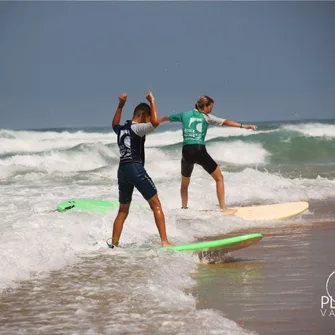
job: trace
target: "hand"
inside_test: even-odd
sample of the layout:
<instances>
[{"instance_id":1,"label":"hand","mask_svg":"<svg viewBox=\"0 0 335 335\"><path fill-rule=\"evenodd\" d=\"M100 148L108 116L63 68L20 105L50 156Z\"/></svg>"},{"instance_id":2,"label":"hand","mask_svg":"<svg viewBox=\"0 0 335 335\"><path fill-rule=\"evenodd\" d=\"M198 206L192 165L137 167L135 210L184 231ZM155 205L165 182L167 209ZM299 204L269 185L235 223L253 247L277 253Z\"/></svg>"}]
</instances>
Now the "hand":
<instances>
[{"instance_id":1,"label":"hand","mask_svg":"<svg viewBox=\"0 0 335 335\"><path fill-rule=\"evenodd\" d=\"M169 120L170 119L166 116L160 119L159 120L160 125L162 123L168 122Z\"/></svg>"},{"instance_id":2,"label":"hand","mask_svg":"<svg viewBox=\"0 0 335 335\"><path fill-rule=\"evenodd\" d=\"M127 95L128 94L124 93L119 96L119 100L120 104L124 105L127 99Z\"/></svg>"},{"instance_id":3,"label":"hand","mask_svg":"<svg viewBox=\"0 0 335 335\"><path fill-rule=\"evenodd\" d=\"M155 99L152 93L153 92L149 92L146 96L146 99L151 103L153 103Z\"/></svg>"},{"instance_id":4,"label":"hand","mask_svg":"<svg viewBox=\"0 0 335 335\"><path fill-rule=\"evenodd\" d=\"M243 128L248 129L256 130L257 128L257 126L255 125L243 125Z\"/></svg>"}]
</instances>

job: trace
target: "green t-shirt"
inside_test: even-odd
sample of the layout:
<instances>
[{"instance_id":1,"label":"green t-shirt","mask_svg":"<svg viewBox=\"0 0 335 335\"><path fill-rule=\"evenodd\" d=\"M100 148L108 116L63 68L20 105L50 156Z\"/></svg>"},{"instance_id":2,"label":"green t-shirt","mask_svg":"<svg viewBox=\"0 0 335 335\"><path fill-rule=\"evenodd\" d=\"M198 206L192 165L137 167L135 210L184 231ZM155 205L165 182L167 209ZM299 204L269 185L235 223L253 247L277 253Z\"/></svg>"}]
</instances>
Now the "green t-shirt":
<instances>
[{"instance_id":1,"label":"green t-shirt","mask_svg":"<svg viewBox=\"0 0 335 335\"><path fill-rule=\"evenodd\" d=\"M225 120L210 114L206 114L202 113L195 109L193 110L176 114L173 114L168 117L170 122L182 122L183 126L183 133L184 145L191 144L205 144L205 138L207 133L208 125L210 124L217 125L221 125Z\"/></svg>"}]
</instances>

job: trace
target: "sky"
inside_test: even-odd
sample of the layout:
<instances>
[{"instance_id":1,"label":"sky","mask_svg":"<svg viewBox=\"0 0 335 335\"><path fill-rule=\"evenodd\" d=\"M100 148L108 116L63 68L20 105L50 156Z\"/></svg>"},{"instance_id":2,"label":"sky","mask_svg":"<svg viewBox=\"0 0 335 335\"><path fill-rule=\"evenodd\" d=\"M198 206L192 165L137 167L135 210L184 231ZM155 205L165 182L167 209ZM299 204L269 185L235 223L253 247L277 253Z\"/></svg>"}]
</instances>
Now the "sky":
<instances>
[{"instance_id":1,"label":"sky","mask_svg":"<svg viewBox=\"0 0 335 335\"><path fill-rule=\"evenodd\" d=\"M224 1L204 2L150 1L120 2L28 2L0 2L0 129L18 129L99 126L110 126L121 93L127 93L128 97L122 120L131 118L134 107L144 100L149 90L154 93L160 116L190 110L201 95L209 95L215 100L214 115L239 122L335 118L335 2Z\"/></svg>"}]
</instances>

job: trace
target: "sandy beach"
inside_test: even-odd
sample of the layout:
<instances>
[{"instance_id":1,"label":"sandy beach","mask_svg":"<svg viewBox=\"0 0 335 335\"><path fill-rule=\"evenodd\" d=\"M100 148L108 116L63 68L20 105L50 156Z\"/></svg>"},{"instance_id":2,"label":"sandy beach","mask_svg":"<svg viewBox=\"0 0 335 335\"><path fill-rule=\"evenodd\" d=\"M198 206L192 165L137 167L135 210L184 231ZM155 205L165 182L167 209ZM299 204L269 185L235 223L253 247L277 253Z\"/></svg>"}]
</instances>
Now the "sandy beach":
<instances>
[{"instance_id":1,"label":"sandy beach","mask_svg":"<svg viewBox=\"0 0 335 335\"><path fill-rule=\"evenodd\" d=\"M330 306L325 305L321 315L321 296L326 295L325 284L328 277L335 269L335 262L333 256L335 252L335 222L330 219L335 217L335 207L333 201L313 202L309 209L313 214L313 221L309 223L293 223L287 220L287 224L278 228L261 228L264 239L254 246L232 253L222 264L203 264L195 276L199 283L197 288L194 292L198 297L198 308L213 308L221 310L225 316L237 322L243 327L261 334L332 334L335 323L335 318L332 314ZM250 233L256 230L239 230L234 233Z\"/></svg>"}]
</instances>

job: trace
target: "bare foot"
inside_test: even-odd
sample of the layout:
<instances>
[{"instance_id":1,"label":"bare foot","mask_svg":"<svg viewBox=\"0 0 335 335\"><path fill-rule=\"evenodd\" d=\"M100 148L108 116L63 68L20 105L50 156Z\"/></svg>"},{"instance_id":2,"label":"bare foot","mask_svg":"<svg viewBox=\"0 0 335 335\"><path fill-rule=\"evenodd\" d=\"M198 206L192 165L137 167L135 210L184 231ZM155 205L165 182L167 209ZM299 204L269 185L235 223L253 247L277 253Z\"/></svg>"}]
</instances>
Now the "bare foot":
<instances>
[{"instance_id":1,"label":"bare foot","mask_svg":"<svg viewBox=\"0 0 335 335\"><path fill-rule=\"evenodd\" d=\"M224 215L234 215L237 211L237 209L231 208L227 208L227 207L224 209L220 209L221 213L222 211Z\"/></svg>"},{"instance_id":2,"label":"bare foot","mask_svg":"<svg viewBox=\"0 0 335 335\"><path fill-rule=\"evenodd\" d=\"M171 242L165 241L163 242L162 240L162 247L173 246L173 244L169 243Z\"/></svg>"}]
</instances>

